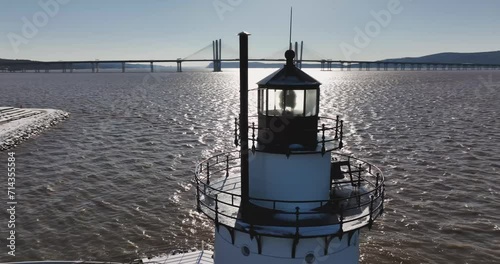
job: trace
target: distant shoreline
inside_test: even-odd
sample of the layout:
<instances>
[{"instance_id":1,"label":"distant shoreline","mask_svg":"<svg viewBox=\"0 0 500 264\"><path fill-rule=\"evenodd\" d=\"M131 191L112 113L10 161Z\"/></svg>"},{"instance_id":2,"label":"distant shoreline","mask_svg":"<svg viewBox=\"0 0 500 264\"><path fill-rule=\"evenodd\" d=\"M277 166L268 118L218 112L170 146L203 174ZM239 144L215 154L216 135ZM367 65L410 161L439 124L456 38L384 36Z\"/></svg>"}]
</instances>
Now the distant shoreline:
<instances>
[{"instance_id":1,"label":"distant shoreline","mask_svg":"<svg viewBox=\"0 0 500 264\"><path fill-rule=\"evenodd\" d=\"M377 60L377 62L392 63L432 63L455 64L467 64L500 65L500 51L489 51L487 52L461 53L455 52L448 52L440 53L418 57L408 57ZM249 68L281 68L283 63L249 62ZM122 68L122 63L104 63L100 62L99 69L106 70L112 69L121 70ZM150 69L151 64L125 63L125 69ZM75 70L92 70L92 64L87 62L88 63L74 63L71 67ZM41 61L27 60L5 59L0 59L0 68L4 62L5 63L23 62L30 63L30 62L37 63ZM154 64L153 67L155 71L168 71L174 69L175 71L175 65L169 66ZM239 68L239 62L222 62L222 68ZM189 67L191 62L185 62L184 68L213 68L213 62L208 63L206 66L202 65L194 67ZM321 68L321 63L308 63L304 62L302 66L305 68ZM53 66L56 70L61 68L56 61ZM332 64L332 68L339 68L338 63ZM305 57L307 59L307 53Z\"/></svg>"}]
</instances>

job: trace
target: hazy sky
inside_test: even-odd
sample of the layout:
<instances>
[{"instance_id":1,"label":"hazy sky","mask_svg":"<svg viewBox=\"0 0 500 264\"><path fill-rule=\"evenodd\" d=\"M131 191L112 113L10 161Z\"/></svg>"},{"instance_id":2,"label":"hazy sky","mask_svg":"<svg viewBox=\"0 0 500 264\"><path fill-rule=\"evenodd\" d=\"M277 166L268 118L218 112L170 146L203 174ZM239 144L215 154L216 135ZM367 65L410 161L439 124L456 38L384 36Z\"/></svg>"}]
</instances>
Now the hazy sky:
<instances>
[{"instance_id":1,"label":"hazy sky","mask_svg":"<svg viewBox=\"0 0 500 264\"><path fill-rule=\"evenodd\" d=\"M244 30L252 33L250 40L250 57L268 57L287 46L289 7L294 6L294 27L293 40L305 42L304 58L315 58L321 55L327 58L371 60L387 58L424 55L446 51L470 52L500 50L500 1L496 0L323 0L119 0L0 0L0 58L18 58L42 60L147 59L168 59L183 58L210 44L215 39L222 38L224 43L223 57L235 57L238 46L237 33ZM211 54L209 50L199 56L210 58Z\"/></svg>"}]
</instances>

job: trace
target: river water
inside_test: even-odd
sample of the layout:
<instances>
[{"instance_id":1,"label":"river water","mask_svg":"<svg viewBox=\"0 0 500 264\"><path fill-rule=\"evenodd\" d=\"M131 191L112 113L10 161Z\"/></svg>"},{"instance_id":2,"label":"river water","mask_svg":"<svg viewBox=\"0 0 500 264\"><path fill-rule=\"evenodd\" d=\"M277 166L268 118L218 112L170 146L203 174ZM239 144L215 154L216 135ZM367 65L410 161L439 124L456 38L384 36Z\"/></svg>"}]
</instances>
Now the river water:
<instances>
[{"instance_id":1,"label":"river water","mask_svg":"<svg viewBox=\"0 0 500 264\"><path fill-rule=\"evenodd\" d=\"M68 120L16 148L17 189L16 258L8 257L5 238L0 261L43 260L101 260L128 261L146 253L152 255L177 249L208 248L213 240L213 225L208 219L196 212L193 173L197 161L226 150L233 150L233 121L238 112L238 73L232 69L222 73L200 72L170 73L100 73L0 74L0 106L16 106L60 109L72 113ZM321 115L332 117L338 114L346 121L345 151L380 166L385 174L387 183L386 210L371 231L363 230L361 248L361 263L500 263L500 72L490 71L416 72L351 72L308 70L310 74L322 82ZM251 89L255 82L270 74L271 70L250 70ZM1 237L7 237L7 212L2 209ZM7 152L1 152L0 171L7 172ZM251 96L252 105L256 105L254 92Z\"/></svg>"}]
</instances>

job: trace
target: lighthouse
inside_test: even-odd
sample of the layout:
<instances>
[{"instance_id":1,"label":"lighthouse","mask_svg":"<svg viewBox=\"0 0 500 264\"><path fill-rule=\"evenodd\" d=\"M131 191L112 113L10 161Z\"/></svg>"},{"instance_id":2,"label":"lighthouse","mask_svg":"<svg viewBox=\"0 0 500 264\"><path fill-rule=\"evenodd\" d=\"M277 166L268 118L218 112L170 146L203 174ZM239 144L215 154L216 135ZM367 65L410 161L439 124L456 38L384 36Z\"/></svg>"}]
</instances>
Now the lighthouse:
<instances>
[{"instance_id":1,"label":"lighthouse","mask_svg":"<svg viewBox=\"0 0 500 264\"><path fill-rule=\"evenodd\" d=\"M257 105L248 106L248 33L239 33L240 42L240 114L234 125L234 141L239 150L212 156L198 165L195 172L197 208L215 223L215 249L213 258L214 264L284 264L337 263L350 264L359 262L360 231L365 228L371 228L374 222L383 212L384 192L384 176L376 166L352 156L343 154L341 150L344 144L344 122L339 117L327 118L320 116L321 83L295 66L295 53L292 49L285 52L285 66L258 82ZM257 117L248 117L248 107L256 107Z\"/></svg>"}]
</instances>

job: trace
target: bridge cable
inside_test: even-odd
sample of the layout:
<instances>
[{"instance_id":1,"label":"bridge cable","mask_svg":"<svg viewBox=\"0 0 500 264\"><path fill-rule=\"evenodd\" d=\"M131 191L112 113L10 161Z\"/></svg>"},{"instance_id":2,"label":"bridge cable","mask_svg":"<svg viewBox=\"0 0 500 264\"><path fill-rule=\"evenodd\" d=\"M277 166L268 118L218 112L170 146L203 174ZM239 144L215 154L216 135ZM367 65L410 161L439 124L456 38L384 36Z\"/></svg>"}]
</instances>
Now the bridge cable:
<instances>
[{"instance_id":1,"label":"bridge cable","mask_svg":"<svg viewBox=\"0 0 500 264\"><path fill-rule=\"evenodd\" d=\"M181 60L186 60L193 59L194 56L199 54L205 51L209 50L211 51L210 54L209 58L212 59L213 55L212 52L213 48L213 44L211 42L210 44L206 46L192 54L187 56ZM202 59L207 59L205 58L204 58Z\"/></svg>"}]
</instances>

